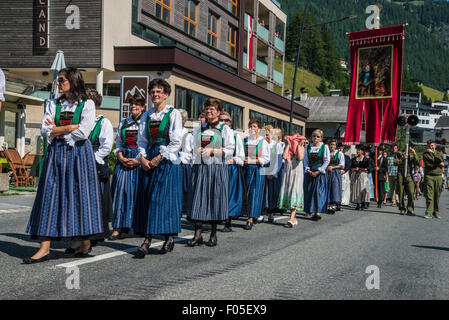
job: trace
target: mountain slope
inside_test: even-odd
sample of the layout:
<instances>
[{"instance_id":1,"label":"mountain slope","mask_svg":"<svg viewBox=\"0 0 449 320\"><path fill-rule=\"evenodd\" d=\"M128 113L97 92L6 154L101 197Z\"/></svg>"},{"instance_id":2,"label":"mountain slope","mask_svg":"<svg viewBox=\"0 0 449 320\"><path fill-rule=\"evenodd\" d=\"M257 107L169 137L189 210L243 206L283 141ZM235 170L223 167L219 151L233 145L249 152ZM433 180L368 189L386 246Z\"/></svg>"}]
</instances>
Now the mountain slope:
<instances>
[{"instance_id":1,"label":"mountain slope","mask_svg":"<svg viewBox=\"0 0 449 320\"><path fill-rule=\"evenodd\" d=\"M409 25L406 30L406 42L404 67L408 67L410 73L412 77L422 81L427 85L441 90L449 86L449 2L441 0L407 1L377 0L384 7L381 11L381 25L386 26L402 24L407 22ZM305 8L305 3L309 2L309 9L317 18L320 23L335 20L350 15L357 15L358 18L334 24L328 26L336 42L337 49L341 56L349 61L348 39L345 33L351 31L366 30L365 21L368 16L365 12L366 7L375 2L370 0L279 0L282 8L287 13L290 21L297 12Z\"/></svg>"}]
</instances>

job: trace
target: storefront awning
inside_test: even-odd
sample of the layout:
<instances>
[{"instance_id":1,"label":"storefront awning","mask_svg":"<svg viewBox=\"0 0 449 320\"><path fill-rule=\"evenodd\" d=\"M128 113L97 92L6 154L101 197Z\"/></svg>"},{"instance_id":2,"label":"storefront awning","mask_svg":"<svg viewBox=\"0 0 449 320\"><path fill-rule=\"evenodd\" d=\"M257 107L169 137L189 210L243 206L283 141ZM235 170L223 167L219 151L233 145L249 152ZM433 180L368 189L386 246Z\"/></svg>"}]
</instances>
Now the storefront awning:
<instances>
[{"instance_id":1,"label":"storefront awning","mask_svg":"<svg viewBox=\"0 0 449 320\"><path fill-rule=\"evenodd\" d=\"M5 91L4 95L5 97L6 102L18 104L20 103L28 105L34 105L38 106L44 104L44 100L39 98L34 97L27 95L25 95L8 91Z\"/></svg>"}]
</instances>

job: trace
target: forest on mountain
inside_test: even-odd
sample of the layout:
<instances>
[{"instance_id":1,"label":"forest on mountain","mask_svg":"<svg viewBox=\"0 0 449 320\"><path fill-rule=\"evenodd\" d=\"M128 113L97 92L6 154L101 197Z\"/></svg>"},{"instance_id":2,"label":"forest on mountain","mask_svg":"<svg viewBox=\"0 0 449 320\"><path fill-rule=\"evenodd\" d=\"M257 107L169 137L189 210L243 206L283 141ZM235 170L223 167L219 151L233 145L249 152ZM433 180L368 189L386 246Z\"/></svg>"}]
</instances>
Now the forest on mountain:
<instances>
[{"instance_id":1,"label":"forest on mountain","mask_svg":"<svg viewBox=\"0 0 449 320\"><path fill-rule=\"evenodd\" d=\"M445 0L402 1L384 0L279 0L282 10L286 12L288 16L286 54L287 60L295 61L300 32L300 28L306 3L309 2L308 13L306 17L306 26L332 21L351 15L357 15L357 18L323 26L309 27L304 31L301 53L300 66L328 80L331 88L342 88L342 94L347 94L349 83L349 76L339 68L339 58L343 58L349 63L349 56L348 39L345 32L357 31L366 29L365 22L369 15L365 13L366 7L376 3L381 9L381 26L389 26L407 23L404 69L407 73L406 78L409 86L418 80L429 86L441 90L449 87L449 2Z\"/></svg>"}]
</instances>

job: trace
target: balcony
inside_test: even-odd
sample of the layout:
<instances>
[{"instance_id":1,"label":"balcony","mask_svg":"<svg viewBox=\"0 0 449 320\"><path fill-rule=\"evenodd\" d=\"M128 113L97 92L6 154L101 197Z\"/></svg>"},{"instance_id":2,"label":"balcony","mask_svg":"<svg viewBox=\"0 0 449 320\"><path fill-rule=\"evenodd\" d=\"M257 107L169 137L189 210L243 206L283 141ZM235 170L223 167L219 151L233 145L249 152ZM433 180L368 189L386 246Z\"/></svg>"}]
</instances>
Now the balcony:
<instances>
[{"instance_id":1,"label":"balcony","mask_svg":"<svg viewBox=\"0 0 449 320\"><path fill-rule=\"evenodd\" d=\"M259 37L267 42L269 42L269 33L268 29L267 29L259 24L257 26L257 33Z\"/></svg>"},{"instance_id":2,"label":"balcony","mask_svg":"<svg viewBox=\"0 0 449 320\"><path fill-rule=\"evenodd\" d=\"M268 77L268 68L267 64L264 63L258 60L256 60L256 72L265 77Z\"/></svg>"},{"instance_id":3,"label":"balcony","mask_svg":"<svg viewBox=\"0 0 449 320\"><path fill-rule=\"evenodd\" d=\"M284 52L285 48L284 45L284 41L283 41L279 38L275 36L274 39L275 39L275 43L274 43L276 48L281 51Z\"/></svg>"},{"instance_id":4,"label":"balcony","mask_svg":"<svg viewBox=\"0 0 449 320\"><path fill-rule=\"evenodd\" d=\"M283 74L280 72L276 70L274 70L273 73L273 77L274 81L281 85L283 85Z\"/></svg>"}]
</instances>

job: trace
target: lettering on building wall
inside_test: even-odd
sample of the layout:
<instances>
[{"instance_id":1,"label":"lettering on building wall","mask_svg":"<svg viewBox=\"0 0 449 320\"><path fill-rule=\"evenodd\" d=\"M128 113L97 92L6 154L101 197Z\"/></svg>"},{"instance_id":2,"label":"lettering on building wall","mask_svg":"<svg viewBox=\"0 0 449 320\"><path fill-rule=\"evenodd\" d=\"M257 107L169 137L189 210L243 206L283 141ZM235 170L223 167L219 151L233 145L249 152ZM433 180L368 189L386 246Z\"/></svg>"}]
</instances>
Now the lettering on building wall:
<instances>
[{"instance_id":1,"label":"lettering on building wall","mask_svg":"<svg viewBox=\"0 0 449 320\"><path fill-rule=\"evenodd\" d=\"M50 11L49 8L50 4L50 0L35 0L36 8L36 12L35 41L35 49L49 49L49 20L50 22L49 15Z\"/></svg>"},{"instance_id":2,"label":"lettering on building wall","mask_svg":"<svg viewBox=\"0 0 449 320\"><path fill-rule=\"evenodd\" d=\"M70 30L75 29L80 29L80 10L78 6L74 5L69 5L66 9L65 13L69 15L66 20L65 24L66 28Z\"/></svg>"}]
</instances>

